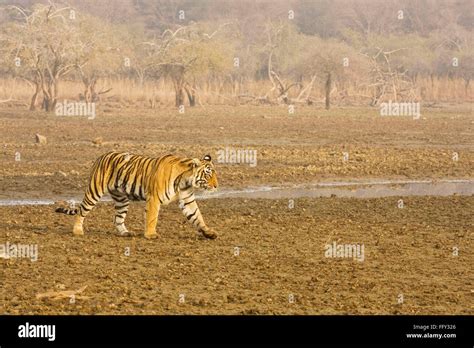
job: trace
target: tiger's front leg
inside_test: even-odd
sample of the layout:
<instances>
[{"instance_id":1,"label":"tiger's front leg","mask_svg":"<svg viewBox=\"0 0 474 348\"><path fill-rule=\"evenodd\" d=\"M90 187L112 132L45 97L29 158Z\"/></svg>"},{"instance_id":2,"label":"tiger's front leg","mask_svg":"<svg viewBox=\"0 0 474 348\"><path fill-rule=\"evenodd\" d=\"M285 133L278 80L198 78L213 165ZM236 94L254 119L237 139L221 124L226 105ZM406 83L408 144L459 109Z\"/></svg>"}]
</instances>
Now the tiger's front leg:
<instances>
[{"instance_id":1,"label":"tiger's front leg","mask_svg":"<svg viewBox=\"0 0 474 348\"><path fill-rule=\"evenodd\" d=\"M188 196L181 199L179 204L182 211L187 220L198 230L198 232L202 233L204 237L211 239L217 238L217 234L208 227L205 223L198 206L195 200L194 193Z\"/></svg>"},{"instance_id":2,"label":"tiger's front leg","mask_svg":"<svg viewBox=\"0 0 474 348\"><path fill-rule=\"evenodd\" d=\"M160 208L160 202L157 197L149 196L146 202L146 223L144 237L148 239L157 238L156 226L158 221L158 216Z\"/></svg>"}]
</instances>

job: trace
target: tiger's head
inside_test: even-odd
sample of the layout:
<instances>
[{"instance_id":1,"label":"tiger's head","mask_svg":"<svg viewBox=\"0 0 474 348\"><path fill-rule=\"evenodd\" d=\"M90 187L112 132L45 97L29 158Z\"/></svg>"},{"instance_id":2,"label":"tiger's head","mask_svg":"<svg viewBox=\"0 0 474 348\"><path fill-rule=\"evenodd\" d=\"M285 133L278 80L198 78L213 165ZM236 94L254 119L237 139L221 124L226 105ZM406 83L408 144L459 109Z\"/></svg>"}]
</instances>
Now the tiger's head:
<instances>
[{"instance_id":1,"label":"tiger's head","mask_svg":"<svg viewBox=\"0 0 474 348\"><path fill-rule=\"evenodd\" d=\"M210 155L205 155L201 160L197 159L197 158L193 160L194 166L194 170L193 177L194 175L193 183L193 187L203 189L209 190L213 190L217 189L218 185L217 175Z\"/></svg>"}]
</instances>

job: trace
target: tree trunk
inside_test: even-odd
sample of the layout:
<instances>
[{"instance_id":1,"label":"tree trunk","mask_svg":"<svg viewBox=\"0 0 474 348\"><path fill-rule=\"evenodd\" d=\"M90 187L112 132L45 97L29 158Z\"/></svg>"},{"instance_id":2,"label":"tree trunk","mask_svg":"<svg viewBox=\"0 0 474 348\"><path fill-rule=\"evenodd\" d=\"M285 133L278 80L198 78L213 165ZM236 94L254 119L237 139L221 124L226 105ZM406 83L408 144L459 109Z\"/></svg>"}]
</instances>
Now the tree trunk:
<instances>
[{"instance_id":1,"label":"tree trunk","mask_svg":"<svg viewBox=\"0 0 474 348\"><path fill-rule=\"evenodd\" d=\"M181 107L179 106L184 105L184 78L181 76L173 78L173 82L175 90L175 106L177 107Z\"/></svg>"},{"instance_id":2,"label":"tree trunk","mask_svg":"<svg viewBox=\"0 0 474 348\"><path fill-rule=\"evenodd\" d=\"M175 103L176 107L181 107L179 106L184 105L184 96L183 89L181 85L175 87Z\"/></svg>"},{"instance_id":3,"label":"tree trunk","mask_svg":"<svg viewBox=\"0 0 474 348\"><path fill-rule=\"evenodd\" d=\"M193 89L190 89L186 87L184 88L188 97L189 103L191 107L194 107L196 102L196 97Z\"/></svg>"},{"instance_id":4,"label":"tree trunk","mask_svg":"<svg viewBox=\"0 0 474 348\"><path fill-rule=\"evenodd\" d=\"M30 106L29 110L31 111L35 111L36 109L36 105L37 99L41 89L41 86L39 82L37 80L35 83L35 91L31 99Z\"/></svg>"},{"instance_id":5,"label":"tree trunk","mask_svg":"<svg viewBox=\"0 0 474 348\"><path fill-rule=\"evenodd\" d=\"M90 99L90 86L87 84L85 84L84 89L83 98L86 103L88 103Z\"/></svg>"},{"instance_id":6,"label":"tree trunk","mask_svg":"<svg viewBox=\"0 0 474 348\"><path fill-rule=\"evenodd\" d=\"M43 97L42 105L42 109L48 112L51 111L52 107L51 106L52 102L50 98L46 96Z\"/></svg>"},{"instance_id":7,"label":"tree trunk","mask_svg":"<svg viewBox=\"0 0 474 348\"><path fill-rule=\"evenodd\" d=\"M44 93L44 89L43 92L44 95L42 107L45 111L49 112L54 110L55 107L57 102L56 93L56 88L55 88L51 85L49 85L47 89L47 93Z\"/></svg>"},{"instance_id":8,"label":"tree trunk","mask_svg":"<svg viewBox=\"0 0 474 348\"><path fill-rule=\"evenodd\" d=\"M331 73L329 72L327 76L327 78L325 86L325 107L328 111L330 108L330 95L332 82L331 79Z\"/></svg>"}]
</instances>

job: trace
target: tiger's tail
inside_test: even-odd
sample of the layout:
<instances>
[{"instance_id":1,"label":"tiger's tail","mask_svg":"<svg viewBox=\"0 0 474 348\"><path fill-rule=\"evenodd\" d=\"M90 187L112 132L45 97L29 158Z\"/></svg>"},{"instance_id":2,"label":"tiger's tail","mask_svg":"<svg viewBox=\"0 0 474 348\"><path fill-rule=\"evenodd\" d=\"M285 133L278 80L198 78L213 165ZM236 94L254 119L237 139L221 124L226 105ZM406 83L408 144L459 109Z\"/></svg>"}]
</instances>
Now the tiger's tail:
<instances>
[{"instance_id":1,"label":"tiger's tail","mask_svg":"<svg viewBox=\"0 0 474 348\"><path fill-rule=\"evenodd\" d=\"M55 212L60 213L62 213L68 215L77 215L79 211L79 209L77 208L66 208L60 207L56 209Z\"/></svg>"}]
</instances>

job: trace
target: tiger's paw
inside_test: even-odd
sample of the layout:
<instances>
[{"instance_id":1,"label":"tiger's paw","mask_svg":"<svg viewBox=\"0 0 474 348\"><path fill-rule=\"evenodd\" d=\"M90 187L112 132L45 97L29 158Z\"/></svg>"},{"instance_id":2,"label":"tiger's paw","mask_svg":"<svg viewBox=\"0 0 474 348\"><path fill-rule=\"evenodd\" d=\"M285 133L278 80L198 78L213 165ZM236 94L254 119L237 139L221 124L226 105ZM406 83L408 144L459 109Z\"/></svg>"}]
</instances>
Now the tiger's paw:
<instances>
[{"instance_id":1,"label":"tiger's paw","mask_svg":"<svg viewBox=\"0 0 474 348\"><path fill-rule=\"evenodd\" d=\"M73 235L78 236L83 236L84 234L83 228L84 227L80 226L75 225L73 229Z\"/></svg>"},{"instance_id":2,"label":"tiger's paw","mask_svg":"<svg viewBox=\"0 0 474 348\"><path fill-rule=\"evenodd\" d=\"M117 235L120 237L130 237L134 236L134 233L127 231L123 232L117 232Z\"/></svg>"},{"instance_id":3,"label":"tiger's paw","mask_svg":"<svg viewBox=\"0 0 474 348\"><path fill-rule=\"evenodd\" d=\"M217 233L212 230L208 229L206 230L202 229L204 230L200 230L200 231L205 238L210 239L216 239L218 235L217 234Z\"/></svg>"},{"instance_id":4,"label":"tiger's paw","mask_svg":"<svg viewBox=\"0 0 474 348\"><path fill-rule=\"evenodd\" d=\"M145 233L144 236L146 239L154 239L158 238L158 235L155 231L155 233Z\"/></svg>"},{"instance_id":5,"label":"tiger's paw","mask_svg":"<svg viewBox=\"0 0 474 348\"><path fill-rule=\"evenodd\" d=\"M116 225L117 233L118 236L123 237L130 237L134 235L133 233L129 232L123 224L119 224L121 225Z\"/></svg>"}]
</instances>

